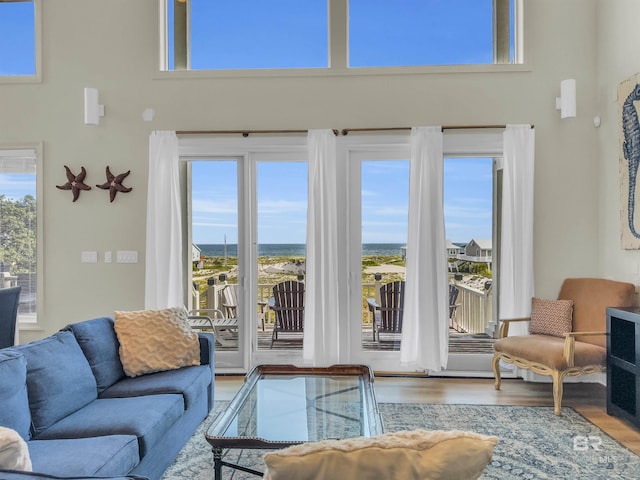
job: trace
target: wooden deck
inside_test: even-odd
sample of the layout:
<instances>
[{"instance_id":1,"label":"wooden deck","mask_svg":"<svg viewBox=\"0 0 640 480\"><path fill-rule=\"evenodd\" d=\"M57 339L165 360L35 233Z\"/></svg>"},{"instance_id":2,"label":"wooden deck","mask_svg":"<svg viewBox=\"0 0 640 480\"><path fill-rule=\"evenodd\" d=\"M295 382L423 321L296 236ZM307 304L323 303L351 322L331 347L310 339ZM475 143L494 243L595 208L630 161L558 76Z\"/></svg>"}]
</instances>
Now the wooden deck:
<instances>
[{"instance_id":1,"label":"wooden deck","mask_svg":"<svg viewBox=\"0 0 640 480\"><path fill-rule=\"evenodd\" d=\"M495 340L486 335L470 334L463 334L451 330L449 337L449 353L456 353L493 354L493 341ZM362 334L362 343L364 351L371 351L382 350L387 351L400 349L400 334L382 334L380 344L374 340L371 325L363 325ZM302 349L302 335L294 334L280 333L279 338L273 345L273 350ZM270 350L272 332L272 325L267 324L264 331L259 327L258 332L258 350ZM235 333L231 332L222 332L224 346L217 344L216 349L221 351L236 349L229 341Z\"/></svg>"}]
</instances>

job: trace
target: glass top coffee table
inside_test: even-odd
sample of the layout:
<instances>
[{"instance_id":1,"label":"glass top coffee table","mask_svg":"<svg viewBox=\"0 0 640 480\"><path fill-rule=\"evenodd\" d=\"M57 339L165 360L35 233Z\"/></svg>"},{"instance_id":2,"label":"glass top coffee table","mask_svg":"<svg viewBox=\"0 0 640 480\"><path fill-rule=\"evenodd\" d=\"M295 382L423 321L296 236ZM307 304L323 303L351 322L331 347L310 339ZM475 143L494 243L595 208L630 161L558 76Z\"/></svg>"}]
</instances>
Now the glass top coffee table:
<instances>
[{"instance_id":1,"label":"glass top coffee table","mask_svg":"<svg viewBox=\"0 0 640 480\"><path fill-rule=\"evenodd\" d=\"M222 480L222 465L261 476L262 472L226 462L222 458L224 449L279 449L296 444L327 439L340 439L358 437L369 437L383 433L383 427L373 388L374 375L371 369L364 365L336 365L325 368L301 368L285 365L259 365L246 375L244 384L224 412L217 416L205 435L213 450L215 479Z\"/></svg>"}]
</instances>

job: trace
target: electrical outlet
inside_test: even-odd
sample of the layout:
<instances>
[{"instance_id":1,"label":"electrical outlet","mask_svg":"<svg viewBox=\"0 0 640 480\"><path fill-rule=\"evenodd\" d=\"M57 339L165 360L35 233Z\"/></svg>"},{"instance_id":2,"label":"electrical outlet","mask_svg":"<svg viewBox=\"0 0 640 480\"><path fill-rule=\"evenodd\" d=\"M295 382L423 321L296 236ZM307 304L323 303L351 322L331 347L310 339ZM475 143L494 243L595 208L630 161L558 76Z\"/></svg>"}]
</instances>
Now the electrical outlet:
<instances>
[{"instance_id":1,"label":"electrical outlet","mask_svg":"<svg viewBox=\"0 0 640 480\"><path fill-rule=\"evenodd\" d=\"M81 252L81 262L84 263L97 263L98 259L98 256L97 251L85 251Z\"/></svg>"},{"instance_id":2,"label":"electrical outlet","mask_svg":"<svg viewBox=\"0 0 640 480\"><path fill-rule=\"evenodd\" d=\"M136 251L117 251L117 263L137 263L138 261L138 252Z\"/></svg>"}]
</instances>

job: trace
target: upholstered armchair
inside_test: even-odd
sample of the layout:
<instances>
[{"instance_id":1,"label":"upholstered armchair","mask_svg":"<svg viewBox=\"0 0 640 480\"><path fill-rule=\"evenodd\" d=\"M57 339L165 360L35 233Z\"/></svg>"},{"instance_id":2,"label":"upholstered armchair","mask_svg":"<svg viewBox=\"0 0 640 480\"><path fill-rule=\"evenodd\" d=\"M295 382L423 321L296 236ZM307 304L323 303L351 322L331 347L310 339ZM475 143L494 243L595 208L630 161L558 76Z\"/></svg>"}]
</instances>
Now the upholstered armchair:
<instances>
[{"instance_id":1,"label":"upholstered armchair","mask_svg":"<svg viewBox=\"0 0 640 480\"><path fill-rule=\"evenodd\" d=\"M634 284L604 279L588 278L570 278L563 282L557 301L550 300L532 299L532 310L531 317L507 320L502 320L498 339L494 344L494 353L492 365L495 376L495 388L499 391L501 384L500 361L543 375L551 376L553 381L554 413L560 416L563 391L563 381L564 377L594 374L604 371L606 367L606 307L635 305L635 288ZM528 321L530 335L508 336L510 323Z\"/></svg>"}]
</instances>

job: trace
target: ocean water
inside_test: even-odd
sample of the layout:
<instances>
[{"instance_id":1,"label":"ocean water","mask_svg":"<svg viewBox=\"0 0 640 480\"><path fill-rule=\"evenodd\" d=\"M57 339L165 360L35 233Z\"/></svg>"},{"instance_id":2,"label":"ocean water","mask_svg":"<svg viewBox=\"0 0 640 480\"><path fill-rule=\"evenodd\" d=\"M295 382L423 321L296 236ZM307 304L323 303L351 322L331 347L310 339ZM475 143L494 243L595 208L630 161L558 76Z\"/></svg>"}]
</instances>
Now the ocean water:
<instances>
[{"instance_id":1,"label":"ocean water","mask_svg":"<svg viewBox=\"0 0 640 480\"><path fill-rule=\"evenodd\" d=\"M258 244L258 255L270 257L285 256L305 256L305 244ZM362 245L362 256L376 255L380 256L401 255L404 244L396 243L373 243ZM225 245L221 244L196 244L201 250L201 254L209 257L225 255ZM237 244L226 244L226 255L233 258L237 256Z\"/></svg>"}]
</instances>

